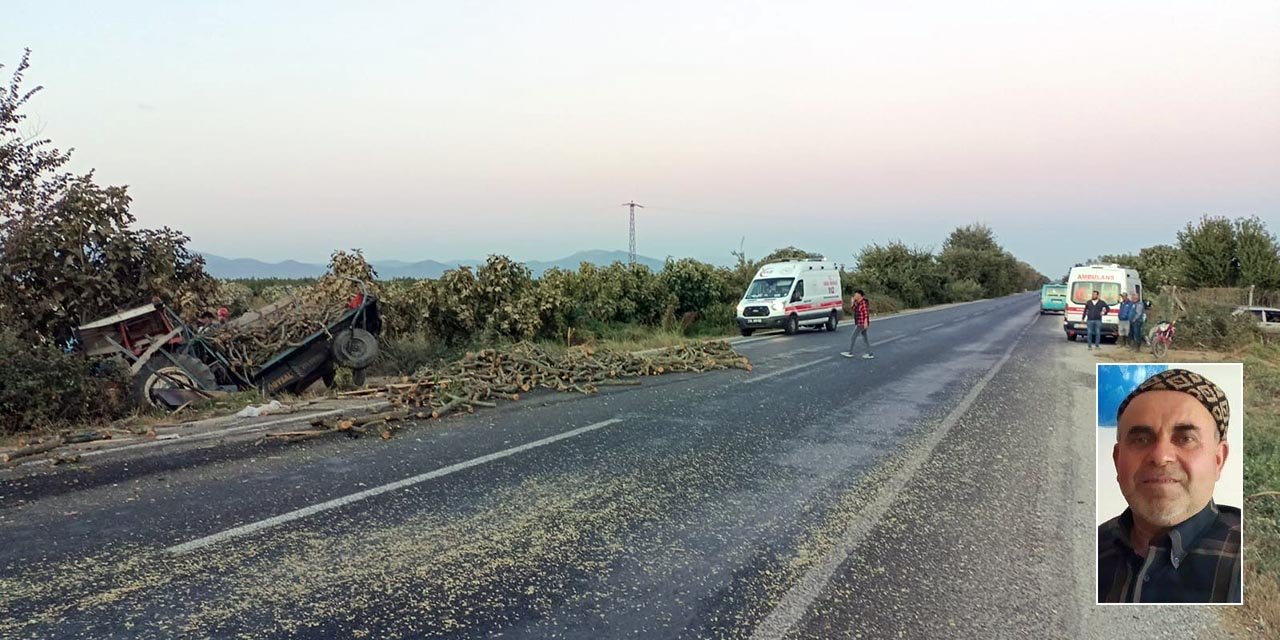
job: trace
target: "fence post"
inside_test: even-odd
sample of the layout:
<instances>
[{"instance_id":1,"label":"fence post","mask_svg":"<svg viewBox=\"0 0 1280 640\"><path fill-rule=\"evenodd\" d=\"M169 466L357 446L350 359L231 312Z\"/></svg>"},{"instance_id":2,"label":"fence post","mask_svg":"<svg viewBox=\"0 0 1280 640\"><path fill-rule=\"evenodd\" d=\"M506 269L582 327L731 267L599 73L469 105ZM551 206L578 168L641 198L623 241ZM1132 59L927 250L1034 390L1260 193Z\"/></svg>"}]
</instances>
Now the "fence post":
<instances>
[{"instance_id":1,"label":"fence post","mask_svg":"<svg viewBox=\"0 0 1280 640\"><path fill-rule=\"evenodd\" d=\"M1249 297L1248 306L1253 306L1254 296L1254 289L1255 285L1250 285L1249 292Z\"/></svg>"}]
</instances>

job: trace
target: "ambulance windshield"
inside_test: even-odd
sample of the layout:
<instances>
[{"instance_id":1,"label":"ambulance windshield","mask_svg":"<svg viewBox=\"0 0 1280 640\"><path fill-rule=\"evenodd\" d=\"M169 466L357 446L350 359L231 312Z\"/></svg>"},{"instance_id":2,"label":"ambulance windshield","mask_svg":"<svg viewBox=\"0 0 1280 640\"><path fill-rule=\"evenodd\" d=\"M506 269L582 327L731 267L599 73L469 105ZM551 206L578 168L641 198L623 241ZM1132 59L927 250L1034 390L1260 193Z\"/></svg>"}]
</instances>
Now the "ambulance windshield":
<instances>
[{"instance_id":1,"label":"ambulance windshield","mask_svg":"<svg viewBox=\"0 0 1280 640\"><path fill-rule=\"evenodd\" d=\"M794 278L766 278L754 280L743 298L747 299L770 299L783 297L789 294Z\"/></svg>"}]
</instances>

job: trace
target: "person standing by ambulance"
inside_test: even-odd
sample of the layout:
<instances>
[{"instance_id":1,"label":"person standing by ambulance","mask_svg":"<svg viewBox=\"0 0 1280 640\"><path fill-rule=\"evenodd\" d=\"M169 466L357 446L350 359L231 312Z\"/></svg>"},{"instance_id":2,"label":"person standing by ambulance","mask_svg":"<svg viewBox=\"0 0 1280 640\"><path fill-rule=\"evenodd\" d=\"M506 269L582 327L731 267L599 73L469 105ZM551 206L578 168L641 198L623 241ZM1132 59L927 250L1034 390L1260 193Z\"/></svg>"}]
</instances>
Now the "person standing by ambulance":
<instances>
[{"instance_id":1,"label":"person standing by ambulance","mask_svg":"<svg viewBox=\"0 0 1280 640\"><path fill-rule=\"evenodd\" d=\"M865 359L871 359L875 357L871 349L867 333L870 321L869 303L862 289L854 291L852 305L856 328L852 336L849 350L840 354L845 357L853 358L857 339L861 335L868 352L861 356Z\"/></svg>"},{"instance_id":2,"label":"person standing by ambulance","mask_svg":"<svg viewBox=\"0 0 1280 640\"><path fill-rule=\"evenodd\" d=\"M1086 303L1082 315L1082 320L1086 322L1088 343L1088 349L1101 348L1100 344L1102 320L1109 309L1109 305L1105 301L1100 299L1100 294L1099 290L1093 290L1091 299Z\"/></svg>"},{"instance_id":3,"label":"person standing by ambulance","mask_svg":"<svg viewBox=\"0 0 1280 640\"><path fill-rule=\"evenodd\" d=\"M1118 319L1119 323L1117 340L1118 346L1126 345L1130 337L1130 328L1135 315L1137 306L1134 301L1130 298L1127 292L1121 292L1121 301L1118 308Z\"/></svg>"}]
</instances>

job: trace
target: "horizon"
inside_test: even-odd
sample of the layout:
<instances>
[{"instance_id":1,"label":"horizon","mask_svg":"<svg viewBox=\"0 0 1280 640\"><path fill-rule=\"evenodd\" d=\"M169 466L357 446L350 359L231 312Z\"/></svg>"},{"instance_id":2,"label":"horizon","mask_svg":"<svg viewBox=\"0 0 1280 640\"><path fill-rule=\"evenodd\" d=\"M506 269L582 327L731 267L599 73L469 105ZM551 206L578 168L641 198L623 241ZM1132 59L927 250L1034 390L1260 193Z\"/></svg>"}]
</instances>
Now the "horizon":
<instances>
[{"instance_id":1,"label":"horizon","mask_svg":"<svg viewBox=\"0 0 1280 640\"><path fill-rule=\"evenodd\" d=\"M74 148L72 171L96 170L99 183L129 185L139 227L180 229L201 252L269 261L325 262L334 249L358 247L379 260L465 260L496 253L527 261L551 261L590 247L627 246L627 200L646 205L637 214L637 253L726 263L739 247L755 258L790 244L849 264L864 246L898 241L937 252L951 229L978 222L988 225L1004 248L1051 279L1089 258L1175 242L1178 229L1204 215L1259 216L1274 234L1280 227L1280 4L1253 0L1222 5L1188 2L956 5L936 1L910 7L817 1L798 5L563 2L392 8L331 3L193 6L141 2L112 8L60 2L16 2L0 59L11 72L26 46L33 50L25 87L45 86L24 108L33 129L61 149Z\"/></svg>"}]
</instances>

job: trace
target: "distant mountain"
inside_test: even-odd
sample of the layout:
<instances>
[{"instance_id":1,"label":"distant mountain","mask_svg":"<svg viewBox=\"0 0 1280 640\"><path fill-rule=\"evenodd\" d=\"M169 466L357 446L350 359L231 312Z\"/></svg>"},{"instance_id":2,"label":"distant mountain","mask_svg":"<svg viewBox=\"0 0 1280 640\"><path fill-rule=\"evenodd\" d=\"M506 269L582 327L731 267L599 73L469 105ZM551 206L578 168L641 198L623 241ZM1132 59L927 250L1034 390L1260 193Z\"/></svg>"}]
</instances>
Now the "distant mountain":
<instances>
[{"instance_id":1,"label":"distant mountain","mask_svg":"<svg viewBox=\"0 0 1280 640\"><path fill-rule=\"evenodd\" d=\"M298 262L291 260L273 263L247 258L230 259L204 252L207 272L217 278L228 279L253 278L308 278L323 275L327 270L325 265ZM439 278L445 271L462 266L475 266L483 264L483 260L455 260L442 262L431 260L412 262L397 260L371 261L380 278L386 279L403 278ZM529 261L525 263L536 277L552 267L576 271L582 262L587 262L600 266L606 266L616 261L626 263L628 259L628 253L624 251L591 250L580 252L554 261ZM663 261L643 256L637 256L637 263L646 265L655 271L662 269Z\"/></svg>"},{"instance_id":2,"label":"distant mountain","mask_svg":"<svg viewBox=\"0 0 1280 640\"><path fill-rule=\"evenodd\" d=\"M254 259L241 258L230 259L207 253L201 254L205 260L205 271L215 277L227 279L246 278L298 278L317 277L324 274L327 270L326 266L299 262L291 260L277 263L268 263Z\"/></svg>"}]
</instances>

